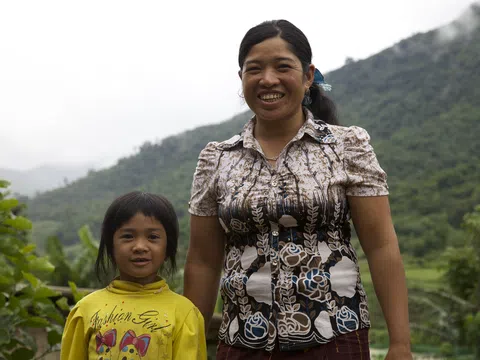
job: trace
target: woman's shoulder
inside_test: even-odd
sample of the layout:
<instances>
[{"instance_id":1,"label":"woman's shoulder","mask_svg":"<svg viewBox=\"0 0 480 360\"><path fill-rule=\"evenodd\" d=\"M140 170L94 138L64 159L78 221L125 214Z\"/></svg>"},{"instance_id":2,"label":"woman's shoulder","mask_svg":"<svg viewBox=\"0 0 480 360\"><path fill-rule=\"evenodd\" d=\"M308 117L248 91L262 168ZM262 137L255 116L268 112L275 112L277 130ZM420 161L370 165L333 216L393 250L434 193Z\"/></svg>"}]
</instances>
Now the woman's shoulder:
<instances>
[{"instance_id":1,"label":"woman's shoulder","mask_svg":"<svg viewBox=\"0 0 480 360\"><path fill-rule=\"evenodd\" d=\"M230 138L226 140L220 142L216 141L209 142L201 151L198 157L198 162L197 166L201 169L206 170L211 170L215 169L218 162L223 152L235 149L236 147L240 145L243 139L240 135L235 135Z\"/></svg>"},{"instance_id":2,"label":"woman's shoulder","mask_svg":"<svg viewBox=\"0 0 480 360\"><path fill-rule=\"evenodd\" d=\"M243 139L241 135L237 134L225 140L221 141L214 141L208 142L206 146L202 149L202 153L209 154L213 154L236 147L237 145L241 143Z\"/></svg>"},{"instance_id":3,"label":"woman's shoulder","mask_svg":"<svg viewBox=\"0 0 480 360\"><path fill-rule=\"evenodd\" d=\"M352 139L369 137L368 131L364 128L359 126L353 125L349 126L335 125L327 124L329 129L336 138L340 141L351 141Z\"/></svg>"},{"instance_id":4,"label":"woman's shoulder","mask_svg":"<svg viewBox=\"0 0 480 360\"><path fill-rule=\"evenodd\" d=\"M371 138L368 132L365 128L356 125L348 126L325 124L330 131L334 139L335 143L346 151L359 147L369 146Z\"/></svg>"},{"instance_id":5,"label":"woman's shoulder","mask_svg":"<svg viewBox=\"0 0 480 360\"><path fill-rule=\"evenodd\" d=\"M214 160L218 156L219 152L218 145L219 143L216 141L211 141L213 142L208 142L205 146L200 152L199 156L199 160L203 160L208 161Z\"/></svg>"}]
</instances>

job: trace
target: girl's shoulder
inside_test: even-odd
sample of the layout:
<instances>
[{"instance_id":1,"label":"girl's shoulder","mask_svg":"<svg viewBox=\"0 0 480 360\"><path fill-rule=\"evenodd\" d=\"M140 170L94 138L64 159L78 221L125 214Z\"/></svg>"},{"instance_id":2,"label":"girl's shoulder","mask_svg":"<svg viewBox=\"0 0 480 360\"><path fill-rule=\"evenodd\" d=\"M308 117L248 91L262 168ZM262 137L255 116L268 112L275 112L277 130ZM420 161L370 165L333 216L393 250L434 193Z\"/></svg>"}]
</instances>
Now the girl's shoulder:
<instances>
[{"instance_id":1,"label":"girl's shoulder","mask_svg":"<svg viewBox=\"0 0 480 360\"><path fill-rule=\"evenodd\" d=\"M106 288L102 288L102 289L95 290L84 294L84 295L75 305L76 308L84 307L89 305L92 304L96 304L99 300L99 299L104 297L107 296L108 290L107 292Z\"/></svg>"},{"instance_id":2,"label":"girl's shoulder","mask_svg":"<svg viewBox=\"0 0 480 360\"><path fill-rule=\"evenodd\" d=\"M192 309L196 308L195 306L188 298L169 289L166 293L167 293L170 298L170 301L174 302L176 304L177 310L182 312L184 311L187 313L191 311Z\"/></svg>"},{"instance_id":3,"label":"girl's shoulder","mask_svg":"<svg viewBox=\"0 0 480 360\"><path fill-rule=\"evenodd\" d=\"M183 323L187 319L193 317L198 318L200 313L198 309L193 303L193 302L184 296L173 291L169 289L163 294L163 302L159 301L158 305L167 308L174 310L175 315L177 323Z\"/></svg>"}]
</instances>

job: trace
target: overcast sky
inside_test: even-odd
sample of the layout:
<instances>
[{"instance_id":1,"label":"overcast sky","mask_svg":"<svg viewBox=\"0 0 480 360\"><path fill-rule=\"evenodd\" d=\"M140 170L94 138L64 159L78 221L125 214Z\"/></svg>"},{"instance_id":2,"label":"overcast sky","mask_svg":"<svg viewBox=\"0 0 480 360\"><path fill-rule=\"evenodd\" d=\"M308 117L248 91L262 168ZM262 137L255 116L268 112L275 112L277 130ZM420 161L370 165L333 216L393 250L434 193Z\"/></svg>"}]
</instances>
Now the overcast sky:
<instances>
[{"instance_id":1,"label":"overcast sky","mask_svg":"<svg viewBox=\"0 0 480 360\"><path fill-rule=\"evenodd\" d=\"M348 56L359 59L372 55L415 33L427 31L448 23L464 12L474 0L393 0L267 1L257 0L231 1L123 1L119 0L43 1L0 0L0 167L26 169L45 164L69 164L92 163L98 166L111 165L120 157L130 154L146 140L154 141L201 125L223 121L246 108L239 96L241 85L238 77L237 52L242 37L249 28L265 20L285 18L297 25L308 37L314 53L313 63L324 72L341 67Z\"/></svg>"}]
</instances>

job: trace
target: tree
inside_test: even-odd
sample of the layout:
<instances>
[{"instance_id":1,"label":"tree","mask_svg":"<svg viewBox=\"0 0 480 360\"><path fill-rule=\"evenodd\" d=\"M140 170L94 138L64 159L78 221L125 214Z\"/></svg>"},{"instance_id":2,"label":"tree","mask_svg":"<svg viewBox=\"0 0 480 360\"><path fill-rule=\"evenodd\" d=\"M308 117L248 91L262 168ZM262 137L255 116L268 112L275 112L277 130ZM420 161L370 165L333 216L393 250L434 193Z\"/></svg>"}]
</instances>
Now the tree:
<instances>
[{"instance_id":1,"label":"tree","mask_svg":"<svg viewBox=\"0 0 480 360\"><path fill-rule=\"evenodd\" d=\"M22 359L26 360L35 358L37 351L37 345L34 338L29 334L28 329L35 327L46 328L48 333L49 351L53 351L60 344L64 317L60 310L68 311L69 307L66 299L56 292L48 288L38 275L53 272L54 268L46 257L37 257L34 252L36 245L28 243L27 236L32 226L28 219L18 214L19 203L17 199L9 197L10 193L5 190L10 184L0 179L0 358L9 360ZM55 302L52 298L58 298Z\"/></svg>"},{"instance_id":2,"label":"tree","mask_svg":"<svg viewBox=\"0 0 480 360\"><path fill-rule=\"evenodd\" d=\"M478 359L480 356L480 205L475 208L475 211L465 216L463 226L466 230L469 237L469 243L474 255L470 260L470 264L472 268L472 275L473 289L471 297L471 300L474 306L474 311L466 316L465 323L467 339L468 343L475 347L475 354Z\"/></svg>"},{"instance_id":3,"label":"tree","mask_svg":"<svg viewBox=\"0 0 480 360\"><path fill-rule=\"evenodd\" d=\"M68 286L68 282L74 282L77 286L87 288L98 288L100 284L96 277L94 270L94 266L97 256L99 243L93 236L88 226L86 224L77 232L80 239L80 244L74 245L74 250L75 256L71 259L66 252L62 243L58 237L52 236L47 239L46 250L49 259L56 269L55 273L49 275L48 279L55 285L62 286Z\"/></svg>"},{"instance_id":4,"label":"tree","mask_svg":"<svg viewBox=\"0 0 480 360\"><path fill-rule=\"evenodd\" d=\"M447 249L446 254L447 264L445 276L451 290L464 301L470 305L470 309L463 314L461 331L464 335L466 345L470 346L475 352L478 359L480 356L480 204L473 212L465 215L462 227L465 231L465 243L463 247Z\"/></svg>"}]
</instances>

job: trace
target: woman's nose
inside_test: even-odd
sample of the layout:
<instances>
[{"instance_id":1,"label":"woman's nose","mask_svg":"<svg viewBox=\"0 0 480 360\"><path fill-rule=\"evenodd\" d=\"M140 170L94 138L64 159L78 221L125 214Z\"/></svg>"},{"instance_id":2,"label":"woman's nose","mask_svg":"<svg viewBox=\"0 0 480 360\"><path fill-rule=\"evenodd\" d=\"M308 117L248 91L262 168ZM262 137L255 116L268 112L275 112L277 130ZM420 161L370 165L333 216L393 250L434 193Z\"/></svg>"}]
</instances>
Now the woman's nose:
<instances>
[{"instance_id":1,"label":"woman's nose","mask_svg":"<svg viewBox=\"0 0 480 360\"><path fill-rule=\"evenodd\" d=\"M275 73L277 72L272 69L265 69L265 70L262 75L262 77L260 83L265 86L268 87L278 84L279 80L277 74Z\"/></svg>"}]
</instances>

